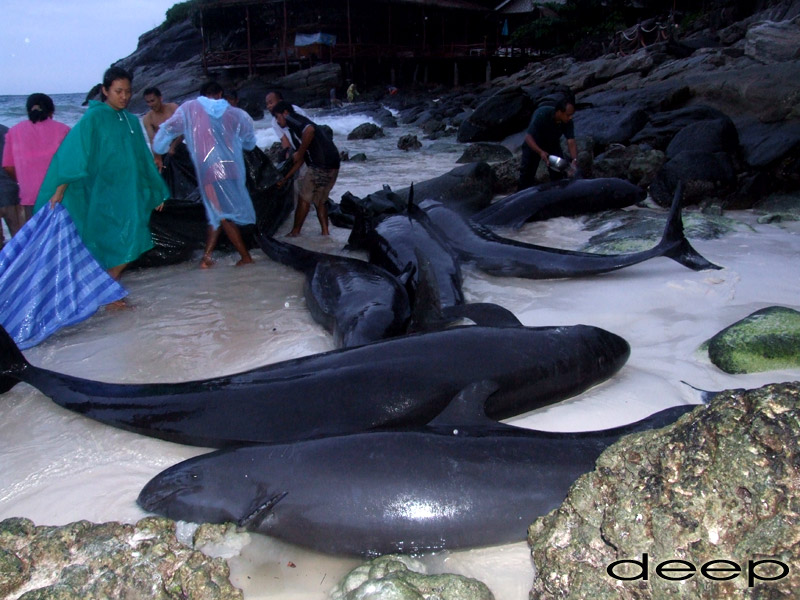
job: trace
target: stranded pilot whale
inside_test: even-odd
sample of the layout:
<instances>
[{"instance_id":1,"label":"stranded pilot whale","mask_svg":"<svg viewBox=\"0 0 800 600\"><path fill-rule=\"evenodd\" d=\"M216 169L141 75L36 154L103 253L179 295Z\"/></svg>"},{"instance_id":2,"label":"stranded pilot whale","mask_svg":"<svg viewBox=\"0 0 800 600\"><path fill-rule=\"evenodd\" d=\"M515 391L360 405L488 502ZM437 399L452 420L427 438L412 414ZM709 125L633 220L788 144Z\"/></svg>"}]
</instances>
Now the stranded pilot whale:
<instances>
[{"instance_id":1,"label":"stranded pilot whale","mask_svg":"<svg viewBox=\"0 0 800 600\"><path fill-rule=\"evenodd\" d=\"M646 193L642 188L626 180L617 178L597 178L595 179L570 179L552 182L525 189L501 199L471 216L470 220L475 223L492 227L506 227L519 228L526 222L542 220L563 216L575 216L630 206L645 199Z\"/></svg>"},{"instance_id":2,"label":"stranded pilot whale","mask_svg":"<svg viewBox=\"0 0 800 600\"><path fill-rule=\"evenodd\" d=\"M624 435L667 426L697 406L687 405L667 409L630 425L592 432L558 433L522 429L489 421L476 410L495 386L487 381L468 386L435 421L423 429L367 432L282 445L260 445L202 455L173 466L153 478L142 490L137 501L143 509L177 520L218 523L233 522L248 529L327 553L370 556L391 553L414 553L502 544L525 540L529 523L559 506L577 477L592 470L601 452Z\"/></svg>"},{"instance_id":3,"label":"stranded pilot whale","mask_svg":"<svg viewBox=\"0 0 800 600\"><path fill-rule=\"evenodd\" d=\"M379 266L354 258L316 252L276 240L272 237L259 232L255 237L264 252L276 261L305 273L304 296L309 310L315 320L332 333L338 348L356 346L408 333L441 329L461 319L469 319L479 325L499 326L506 325L522 325L510 311L492 303L475 303L441 307L439 289L429 259L417 252L416 262L408 266L405 272L398 278ZM415 290L414 307L410 306L407 289L402 283L420 272Z\"/></svg>"},{"instance_id":4,"label":"stranded pilot whale","mask_svg":"<svg viewBox=\"0 0 800 600\"><path fill-rule=\"evenodd\" d=\"M305 273L304 294L308 308L315 320L332 333L337 347L355 346L406 333L411 317L411 307L406 289L399 279L379 266L354 258L324 254L279 241L259 231L255 238L266 255L276 261Z\"/></svg>"},{"instance_id":5,"label":"stranded pilot whale","mask_svg":"<svg viewBox=\"0 0 800 600\"><path fill-rule=\"evenodd\" d=\"M485 227L468 221L438 202L427 200L420 203L416 210L423 210L436 230L463 261L474 264L477 268L489 274L537 279L576 277L605 273L636 264L655 257L667 257L693 270L718 269L722 268L703 258L691 245L684 235L680 207L683 185L678 184L661 241L649 250L624 254L601 254L581 252L545 247L516 241L498 236Z\"/></svg>"},{"instance_id":6,"label":"stranded pilot whale","mask_svg":"<svg viewBox=\"0 0 800 600\"><path fill-rule=\"evenodd\" d=\"M584 325L556 327L488 327L473 325L405 336L275 363L237 374L180 383L118 384L83 379L30 365L8 334L0 326L0 394L20 381L30 384L61 406L104 423L146 435L186 444L215 447L253 443L284 442L390 427L422 426L439 413L462 388L475 381L492 378L500 386L484 408L490 418L505 418L562 400L610 377L626 362L631 348L624 339L603 329Z\"/></svg>"},{"instance_id":7,"label":"stranded pilot whale","mask_svg":"<svg viewBox=\"0 0 800 600\"><path fill-rule=\"evenodd\" d=\"M427 268L438 289L438 304L443 308L461 305L465 302L462 286L463 280L458 257L440 234L420 221L426 219L424 212L411 210L414 194L412 185L409 193L408 210L398 214L384 213L376 216L361 208L357 213L355 222L348 240L348 247L365 250L369 256L369 262L385 269L396 276L411 272L406 281L406 287L412 306L416 303L417 292L422 283L423 271L420 267L419 257L423 256L428 264Z\"/></svg>"}]
</instances>

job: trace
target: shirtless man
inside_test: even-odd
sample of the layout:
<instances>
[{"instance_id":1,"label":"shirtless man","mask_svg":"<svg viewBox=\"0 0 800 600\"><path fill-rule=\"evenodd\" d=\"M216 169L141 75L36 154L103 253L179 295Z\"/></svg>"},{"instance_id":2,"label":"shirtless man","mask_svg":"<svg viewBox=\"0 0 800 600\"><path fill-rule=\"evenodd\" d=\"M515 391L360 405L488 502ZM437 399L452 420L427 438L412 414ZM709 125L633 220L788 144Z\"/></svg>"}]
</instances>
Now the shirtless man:
<instances>
[{"instance_id":1,"label":"shirtless man","mask_svg":"<svg viewBox=\"0 0 800 600\"><path fill-rule=\"evenodd\" d=\"M144 90L143 96L146 103L150 109L143 118L143 124L152 147L153 140L161 124L171 117L178 108L178 104L174 103L163 103L160 90L156 87L150 87ZM154 160L160 172L163 168L163 155L158 154L154 154ZM172 143L169 150L170 155L174 154L176 146L182 142L182 135Z\"/></svg>"}]
</instances>

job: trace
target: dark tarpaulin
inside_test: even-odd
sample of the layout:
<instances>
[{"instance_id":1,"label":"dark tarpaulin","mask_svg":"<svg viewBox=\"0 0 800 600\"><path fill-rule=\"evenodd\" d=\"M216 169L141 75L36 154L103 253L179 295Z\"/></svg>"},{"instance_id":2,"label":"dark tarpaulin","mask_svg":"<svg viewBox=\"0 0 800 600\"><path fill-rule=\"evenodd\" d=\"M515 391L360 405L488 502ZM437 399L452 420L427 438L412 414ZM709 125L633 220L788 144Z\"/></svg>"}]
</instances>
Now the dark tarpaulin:
<instances>
[{"instance_id":1,"label":"dark tarpaulin","mask_svg":"<svg viewBox=\"0 0 800 600\"><path fill-rule=\"evenodd\" d=\"M169 187L171 195L161 211L153 211L150 221L151 234L155 247L141 256L130 267L147 267L168 265L190 260L195 250L202 250L205 245L208 225L193 166L189 153L184 144L179 144L173 156L165 156L163 176ZM292 185L279 188L275 185L282 175L263 151L257 147L253 150L244 152L247 175L246 185L256 211L256 224L241 227L243 237L249 248L257 247L253 236L256 229L270 236L274 234L293 210ZM233 249L223 232L220 237L218 248L225 250ZM291 165L281 165L283 171Z\"/></svg>"}]
</instances>

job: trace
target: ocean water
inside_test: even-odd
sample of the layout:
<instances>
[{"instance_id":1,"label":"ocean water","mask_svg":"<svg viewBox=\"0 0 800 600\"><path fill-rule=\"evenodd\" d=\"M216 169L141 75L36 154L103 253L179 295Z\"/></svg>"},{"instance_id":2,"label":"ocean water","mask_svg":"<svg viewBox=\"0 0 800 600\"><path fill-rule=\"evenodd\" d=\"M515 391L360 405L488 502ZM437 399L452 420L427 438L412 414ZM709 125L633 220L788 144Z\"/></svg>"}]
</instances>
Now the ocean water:
<instances>
[{"instance_id":1,"label":"ocean water","mask_svg":"<svg viewBox=\"0 0 800 600\"><path fill-rule=\"evenodd\" d=\"M347 135L360 124L373 121L367 117L356 115L337 117L327 117L323 113L311 111L311 115L318 123L331 126L334 132L334 139L340 150L347 150L351 156L363 151L368 157L368 162L350 162L341 171L336 185L332 191L331 197L338 200L346 190L358 196L365 195L382 187L385 183L398 188L407 187L412 181L419 181L442 174L454 167L463 149L463 145L446 141L431 142L423 139L421 132L412 128L388 129L386 139L347 141ZM78 122L86 108L81 105L85 98L85 93L51 95L56 108L54 118L70 126ZM0 124L10 127L27 118L25 107L26 95L0 96ZM269 117L254 122L258 146L264 150L277 141ZM413 155L397 148L396 141L406 130L417 133L424 147ZM384 180L386 176L391 176L392 181Z\"/></svg>"},{"instance_id":2,"label":"ocean water","mask_svg":"<svg viewBox=\"0 0 800 600\"><path fill-rule=\"evenodd\" d=\"M717 369L697 348L723 328L761 308L775 304L798 309L800 222L760 224L752 210L725 213L735 224L734 232L715 240L691 240L696 250L724 269L697 273L663 257L609 274L566 280L528 280L488 276L466 267L463 285L468 301L496 302L513 311L526 326L592 324L626 337L632 349L629 361L616 376L573 399L508 421L521 426L556 431L597 429L631 422L666 407L699 401L695 392L682 381L703 389L750 388L770 383L800 379L800 369L732 376ZM311 320L302 297L303 276L254 251L255 265L234 269L235 255L219 255L216 267L202 272L194 262L127 273L121 278L134 308L116 312L101 310L87 321L63 330L24 354L32 364L84 378L117 382L182 381L212 377L332 349L332 338ZM142 486L162 469L207 450L148 438L97 423L59 407L29 385L20 384L0 397L0 517L25 516L40 525L59 525L78 520L133 522L145 515L134 502ZM253 533L233 535L213 551L230 559L233 581L249 599L318 600L358 561L321 555ZM409 126L391 130L380 140L348 142L345 134L366 119L358 116L330 120L321 115L318 120L332 125L339 148L367 154L367 163L344 163L332 197L337 200L346 190L362 196L387 184L396 188L437 176L454 167L463 147L451 141L431 143L415 154L396 150L396 139L405 133L420 133ZM525 600L535 572L526 543L421 556L428 572L456 572L482 579L500 600ZM525 226L514 238L543 245L577 250L590 236L581 218L561 218ZM312 216L296 243L322 252L341 253L349 231L334 227L329 238L319 236ZM11 125L25 116L10 97L0 97L0 123ZM73 105L56 97L58 119L79 118L82 95L70 95ZM256 122L261 147L275 141L268 122ZM288 232L288 222L278 235Z\"/></svg>"}]
</instances>

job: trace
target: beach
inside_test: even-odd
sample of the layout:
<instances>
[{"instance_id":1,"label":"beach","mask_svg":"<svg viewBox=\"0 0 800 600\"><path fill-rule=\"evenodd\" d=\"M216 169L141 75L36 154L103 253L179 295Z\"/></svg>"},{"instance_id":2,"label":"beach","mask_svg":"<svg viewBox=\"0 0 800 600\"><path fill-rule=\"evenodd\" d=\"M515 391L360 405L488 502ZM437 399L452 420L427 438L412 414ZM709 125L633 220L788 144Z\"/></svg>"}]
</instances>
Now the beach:
<instances>
[{"instance_id":1,"label":"beach","mask_svg":"<svg viewBox=\"0 0 800 600\"><path fill-rule=\"evenodd\" d=\"M634 421L668 406L700 402L694 387L709 390L753 387L800 378L800 369L730 376L717 368L697 348L715 333L761 308L777 305L798 309L800 221L759 223L756 211L725 211L735 229L716 240L689 239L701 254L724 269L694 272L664 257L600 276L563 280L528 280L488 276L468 267L464 269L464 290L469 302L495 302L512 311L525 326L591 324L623 336L631 345L631 358L617 375L582 394L551 407L508 420L515 425L552 431L576 431L605 428ZM129 291L130 311L100 311L83 323L64 329L24 354L32 364L72 375L109 382L167 382L209 378L333 349L332 337L311 319L303 298L303 275L254 251L255 265L234 269L235 256L219 253L216 267L202 272L195 262L125 273L120 283ZM80 520L133 522L147 515L134 503L142 486L162 469L207 450L148 438L97 423L59 407L29 385L19 384L0 398L0 518L26 516L39 525L58 525ZM360 561L323 556L255 534L234 535L218 552L230 560L233 583L243 589L246 599L322 599L343 574ZM387 184L396 188L437 176L455 167L464 146L452 140L426 142L419 153L396 150L398 136L421 131L405 125L377 140L347 142L346 134L365 119L355 116L326 119L323 115L318 121L332 126L338 148L367 154L367 163L344 163L331 197L336 201L347 191L361 197ZM422 558L432 572L456 572L482 579L502 600L524 600L534 573L526 543L505 546L439 554ZM586 218L560 218L524 226L513 238L546 246L577 250L595 233L586 229ZM297 244L319 251L364 256L342 250L350 231L333 226L330 238L319 237L315 219L310 217ZM266 120L255 123L261 148L275 140ZM58 116L79 116L80 111L55 99ZM14 117L0 104L0 124ZM287 221L278 233L280 237L290 229Z\"/></svg>"}]
</instances>

